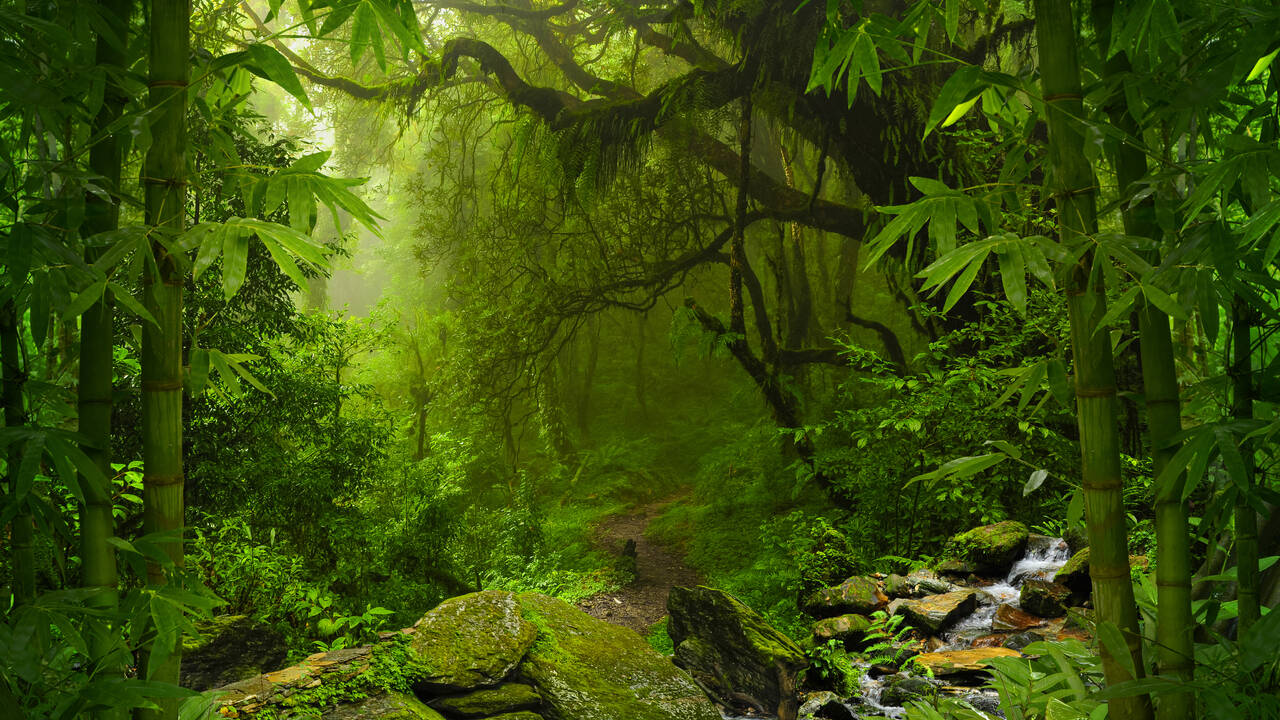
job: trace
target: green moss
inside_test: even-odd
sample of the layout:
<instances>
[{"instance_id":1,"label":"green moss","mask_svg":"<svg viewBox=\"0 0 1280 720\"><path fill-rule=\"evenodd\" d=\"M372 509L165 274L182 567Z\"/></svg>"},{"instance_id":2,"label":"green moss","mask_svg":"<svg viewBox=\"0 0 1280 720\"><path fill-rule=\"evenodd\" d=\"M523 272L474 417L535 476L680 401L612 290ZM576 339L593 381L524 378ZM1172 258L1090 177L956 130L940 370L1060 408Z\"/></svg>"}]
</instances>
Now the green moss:
<instances>
[{"instance_id":1,"label":"green moss","mask_svg":"<svg viewBox=\"0 0 1280 720\"><path fill-rule=\"evenodd\" d=\"M664 618L650 627L645 635L645 639L652 648L665 656L671 656L674 651L674 645L668 632L668 624L669 618Z\"/></svg>"},{"instance_id":2,"label":"green moss","mask_svg":"<svg viewBox=\"0 0 1280 720\"><path fill-rule=\"evenodd\" d=\"M952 557L973 564L979 572L1001 572L1007 569L1025 549L1029 534L1028 526L1016 521L1006 521L974 528L951 538L947 546L947 554Z\"/></svg>"}]
</instances>

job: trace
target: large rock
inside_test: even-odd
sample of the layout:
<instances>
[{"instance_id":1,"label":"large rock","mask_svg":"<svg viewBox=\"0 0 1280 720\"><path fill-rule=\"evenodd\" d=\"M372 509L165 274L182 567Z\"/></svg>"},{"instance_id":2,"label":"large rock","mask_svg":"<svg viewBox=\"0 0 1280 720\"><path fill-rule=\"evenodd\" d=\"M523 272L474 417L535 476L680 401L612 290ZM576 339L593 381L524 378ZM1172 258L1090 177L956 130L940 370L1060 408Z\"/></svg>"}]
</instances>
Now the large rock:
<instances>
[{"instance_id":1,"label":"large rock","mask_svg":"<svg viewBox=\"0 0 1280 720\"><path fill-rule=\"evenodd\" d=\"M180 685L191 690L203 691L279 669L287 656L287 645L282 635L269 626L243 615L223 615L198 624L199 635L184 638Z\"/></svg>"},{"instance_id":2,"label":"large rock","mask_svg":"<svg viewBox=\"0 0 1280 720\"><path fill-rule=\"evenodd\" d=\"M542 715L551 720L720 720L720 714L695 682L684 672L654 650L636 632L597 619L560 600L532 593L518 595L521 614L538 629L536 638L519 669L519 677L534 687L543 699Z\"/></svg>"},{"instance_id":3,"label":"large rock","mask_svg":"<svg viewBox=\"0 0 1280 720\"><path fill-rule=\"evenodd\" d=\"M1017 632L1044 625L1046 621L1042 618L1031 614L1009 604L1002 604L997 607L992 623L992 630L997 632L1008 631Z\"/></svg>"},{"instance_id":4,"label":"large rock","mask_svg":"<svg viewBox=\"0 0 1280 720\"><path fill-rule=\"evenodd\" d=\"M354 703L334 706L320 715L322 720L444 720L444 717L410 694L398 692L388 692L379 694Z\"/></svg>"},{"instance_id":5,"label":"large rock","mask_svg":"<svg viewBox=\"0 0 1280 720\"><path fill-rule=\"evenodd\" d=\"M1077 596L1087 597L1091 591L1091 584L1089 574L1089 549L1086 547L1073 555L1057 572L1051 580L1056 583L1066 586Z\"/></svg>"},{"instance_id":6,"label":"large rock","mask_svg":"<svg viewBox=\"0 0 1280 720\"><path fill-rule=\"evenodd\" d=\"M410 649L420 667L420 675L414 687L420 692L433 695L463 692L500 683L512 673L533 644L538 629L522 615L521 605L514 594L502 591L482 591L445 600L419 620Z\"/></svg>"},{"instance_id":7,"label":"large rock","mask_svg":"<svg viewBox=\"0 0 1280 720\"><path fill-rule=\"evenodd\" d=\"M952 537L947 546L948 553L954 558L973 566L978 573L1003 575L1024 552L1029 536L1029 530L1023 523L1015 521L1005 521L996 524L978 527Z\"/></svg>"},{"instance_id":8,"label":"large rock","mask_svg":"<svg viewBox=\"0 0 1280 720\"><path fill-rule=\"evenodd\" d=\"M868 614L885 607L889 599L879 588L877 582L872 578L859 576L849 578L836 587L823 588L809 595L802 604L802 609L811 616L821 618L853 613Z\"/></svg>"},{"instance_id":9,"label":"large rock","mask_svg":"<svg viewBox=\"0 0 1280 720\"><path fill-rule=\"evenodd\" d=\"M1044 618L1054 618L1064 616L1071 597L1071 591L1063 585L1039 580L1027 580L1021 587L1019 599L1020 606L1026 611Z\"/></svg>"},{"instance_id":10,"label":"large rock","mask_svg":"<svg viewBox=\"0 0 1280 720\"><path fill-rule=\"evenodd\" d=\"M769 625L753 610L732 596L720 590L700 586L692 588L672 587L668 600L668 631L675 647L674 662L687 670L723 703L730 706L753 705L757 710L776 714L781 718L795 718L797 706L797 674L809 664L802 649L783 634Z\"/></svg>"},{"instance_id":11,"label":"large rock","mask_svg":"<svg viewBox=\"0 0 1280 720\"><path fill-rule=\"evenodd\" d=\"M817 621L812 628L812 635L815 642L820 645L834 639L844 642L861 640L873 622L868 617L856 614L847 614Z\"/></svg>"},{"instance_id":12,"label":"large rock","mask_svg":"<svg viewBox=\"0 0 1280 720\"><path fill-rule=\"evenodd\" d=\"M967 650L927 653L914 657L914 662L930 670L934 677L942 677L982 671L994 657L1020 657L1020 652L1002 647L987 647Z\"/></svg>"},{"instance_id":13,"label":"large rock","mask_svg":"<svg viewBox=\"0 0 1280 720\"><path fill-rule=\"evenodd\" d=\"M513 712L537 709L541 703L541 697L531 686L515 683L506 683L496 687L479 689L463 695L442 697L432 701L431 706L452 717L468 719L475 718L484 718Z\"/></svg>"},{"instance_id":14,"label":"large rock","mask_svg":"<svg viewBox=\"0 0 1280 720\"><path fill-rule=\"evenodd\" d=\"M937 634L972 613L976 609L978 592L971 590L962 590L938 595L930 596L917 600L905 600L897 609L897 613L903 615L907 624L930 634Z\"/></svg>"},{"instance_id":15,"label":"large rock","mask_svg":"<svg viewBox=\"0 0 1280 720\"><path fill-rule=\"evenodd\" d=\"M911 701L930 701L936 698L938 691L937 686L926 678L911 676L895 678L886 684L882 692L880 700L884 706L900 707Z\"/></svg>"}]
</instances>

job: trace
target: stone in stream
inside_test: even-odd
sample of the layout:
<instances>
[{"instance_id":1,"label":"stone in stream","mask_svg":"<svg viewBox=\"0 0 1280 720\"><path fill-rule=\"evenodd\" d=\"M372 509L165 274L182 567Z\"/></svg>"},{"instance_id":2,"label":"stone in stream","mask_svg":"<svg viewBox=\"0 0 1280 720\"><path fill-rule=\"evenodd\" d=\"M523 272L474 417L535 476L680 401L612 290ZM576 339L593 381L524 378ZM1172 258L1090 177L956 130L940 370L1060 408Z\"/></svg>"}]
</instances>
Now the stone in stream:
<instances>
[{"instance_id":1,"label":"stone in stream","mask_svg":"<svg viewBox=\"0 0 1280 720\"><path fill-rule=\"evenodd\" d=\"M1021 631L1044 625L1046 621L1041 617L1031 614L1009 604L1001 604L997 608L992 621L992 631Z\"/></svg>"},{"instance_id":2,"label":"stone in stream","mask_svg":"<svg viewBox=\"0 0 1280 720\"><path fill-rule=\"evenodd\" d=\"M693 588L673 587L668 598L669 619L667 629L675 647L674 658L676 664L688 671L723 704L734 708L746 704L785 720L795 719L797 710L797 674L810 664L802 649L785 635L769 625L753 610L731 595L721 590L699 586Z\"/></svg>"},{"instance_id":3,"label":"stone in stream","mask_svg":"<svg viewBox=\"0 0 1280 720\"><path fill-rule=\"evenodd\" d=\"M1027 545L1030 533L1026 525L1016 521L1005 521L996 524L978 527L952 537L948 542L946 551L949 557L974 568L975 573L993 575L1004 575L1023 553Z\"/></svg>"},{"instance_id":4,"label":"stone in stream","mask_svg":"<svg viewBox=\"0 0 1280 720\"><path fill-rule=\"evenodd\" d=\"M552 720L720 720L720 713L690 676L656 651L636 632L592 617L565 602L539 594L527 593L518 596L523 616L537 627L537 637L520 667L517 675L536 689L543 699L542 716Z\"/></svg>"},{"instance_id":5,"label":"stone in stream","mask_svg":"<svg viewBox=\"0 0 1280 720\"><path fill-rule=\"evenodd\" d=\"M885 607L889 598L880 590L876 581L872 578L861 576L855 576L847 579L838 586L819 589L804 599L801 609L808 614L817 618L832 617L849 613L868 614Z\"/></svg>"},{"instance_id":6,"label":"stone in stream","mask_svg":"<svg viewBox=\"0 0 1280 720\"><path fill-rule=\"evenodd\" d=\"M483 718L525 710L535 710L541 705L541 696L530 686L517 683L506 683L496 687L479 689L463 695L442 697L432 701L431 706L451 717L467 719Z\"/></svg>"},{"instance_id":7,"label":"stone in stream","mask_svg":"<svg viewBox=\"0 0 1280 720\"><path fill-rule=\"evenodd\" d=\"M1026 631L1008 636L1002 646L1008 649L1018 651L1033 643L1045 640L1045 636L1042 633L1034 631Z\"/></svg>"},{"instance_id":8,"label":"stone in stream","mask_svg":"<svg viewBox=\"0 0 1280 720\"><path fill-rule=\"evenodd\" d=\"M857 716L845 705L835 693L828 691L819 691L808 694L799 709L799 719L806 720L813 718L825 720L857 720Z\"/></svg>"},{"instance_id":9,"label":"stone in stream","mask_svg":"<svg viewBox=\"0 0 1280 720\"><path fill-rule=\"evenodd\" d=\"M834 639L844 642L856 641L861 640L872 623L867 616L856 614L847 614L839 616L820 620L815 623L812 629L812 635L815 642L820 645Z\"/></svg>"},{"instance_id":10,"label":"stone in stream","mask_svg":"<svg viewBox=\"0 0 1280 720\"><path fill-rule=\"evenodd\" d=\"M911 701L931 701L937 697L937 686L926 678L911 676L905 676L891 680L883 689L879 700L883 706L900 707Z\"/></svg>"},{"instance_id":11,"label":"stone in stream","mask_svg":"<svg viewBox=\"0 0 1280 720\"><path fill-rule=\"evenodd\" d=\"M1021 587L1019 598L1019 605L1028 612L1043 618L1053 618L1065 616L1067 605L1071 597L1071 592L1066 586L1040 580L1027 580Z\"/></svg>"},{"instance_id":12,"label":"stone in stream","mask_svg":"<svg viewBox=\"0 0 1280 720\"><path fill-rule=\"evenodd\" d=\"M1002 647L987 647L967 650L928 653L914 657L914 662L930 670L934 677L946 677L983 671L992 659L999 657L1021 657L1018 651Z\"/></svg>"},{"instance_id":13,"label":"stone in stream","mask_svg":"<svg viewBox=\"0 0 1280 720\"><path fill-rule=\"evenodd\" d=\"M943 594L930 596L917 600L905 600L896 609L897 614L904 615L906 624L932 635L936 635L973 612L977 605L977 592L973 590L963 590Z\"/></svg>"},{"instance_id":14,"label":"stone in stream","mask_svg":"<svg viewBox=\"0 0 1280 720\"><path fill-rule=\"evenodd\" d=\"M890 599L894 599L904 597L911 597L914 593L914 589L910 582L907 578L897 574L889 574L884 581L884 592Z\"/></svg>"},{"instance_id":15,"label":"stone in stream","mask_svg":"<svg viewBox=\"0 0 1280 720\"><path fill-rule=\"evenodd\" d=\"M1063 585L1070 589L1075 597L1087 598L1091 590L1091 586L1089 574L1089 549L1086 547L1073 555L1057 572L1051 580L1056 583Z\"/></svg>"},{"instance_id":16,"label":"stone in stream","mask_svg":"<svg viewBox=\"0 0 1280 720\"><path fill-rule=\"evenodd\" d=\"M534 643L539 629L523 617L521 605L511 592L493 590L474 593L444 600L418 622L410 649L421 668L414 690L431 695L457 693L498 684L511 675Z\"/></svg>"}]
</instances>

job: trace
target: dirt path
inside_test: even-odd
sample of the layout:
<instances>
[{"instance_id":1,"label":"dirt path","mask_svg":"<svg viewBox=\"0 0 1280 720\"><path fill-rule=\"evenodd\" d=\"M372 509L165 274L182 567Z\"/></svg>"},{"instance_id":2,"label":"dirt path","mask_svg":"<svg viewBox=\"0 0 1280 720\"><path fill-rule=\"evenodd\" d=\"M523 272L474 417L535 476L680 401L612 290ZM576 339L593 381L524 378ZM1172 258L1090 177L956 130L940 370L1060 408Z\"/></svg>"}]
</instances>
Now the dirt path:
<instances>
[{"instance_id":1,"label":"dirt path","mask_svg":"<svg viewBox=\"0 0 1280 720\"><path fill-rule=\"evenodd\" d=\"M616 592L597 595L579 602L579 607L591 615L645 634L651 626L666 616L666 601L672 586L686 586L703 583L703 579L676 552L646 537L645 532L651 521L676 499L668 499L633 509L629 514L611 516L595 527L595 543L602 551L615 558L620 555L627 540L634 540L636 547L636 581Z\"/></svg>"}]
</instances>

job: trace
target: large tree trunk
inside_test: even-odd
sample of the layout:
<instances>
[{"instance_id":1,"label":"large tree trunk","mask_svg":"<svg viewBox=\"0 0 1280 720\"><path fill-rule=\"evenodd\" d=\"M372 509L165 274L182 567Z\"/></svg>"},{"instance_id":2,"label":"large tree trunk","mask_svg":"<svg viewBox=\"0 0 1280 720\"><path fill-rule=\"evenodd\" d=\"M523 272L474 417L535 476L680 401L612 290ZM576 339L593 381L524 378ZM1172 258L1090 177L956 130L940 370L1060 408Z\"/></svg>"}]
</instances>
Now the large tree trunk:
<instances>
[{"instance_id":1,"label":"large tree trunk","mask_svg":"<svg viewBox=\"0 0 1280 720\"><path fill-rule=\"evenodd\" d=\"M114 299L109 290L82 315L78 402L79 430L89 441L84 451L107 479L105 485L82 476L85 501L81 514L82 585L92 592L87 604L109 616L118 607L117 570L114 548L109 541L114 535L111 477L111 425L113 374L113 321ZM97 37L96 59L99 66L124 68L132 0L103 0L102 17L108 36ZM121 173L121 152L115 133L102 136L90 151L89 165L113 195L118 192ZM87 193L85 231L87 235L115 230L118 226L119 204L93 193ZM108 72L104 102L94 122L94 135L102 134L119 116L125 102L123 91ZM91 659L101 666L116 643L106 621L96 623L89 639ZM92 263L101 255L101 249L86 251L86 261ZM100 718L114 715L104 711L95 715Z\"/></svg>"},{"instance_id":2,"label":"large tree trunk","mask_svg":"<svg viewBox=\"0 0 1280 720\"><path fill-rule=\"evenodd\" d=\"M182 343L183 281L182 265L159 240L153 240L152 249L159 276L145 273L144 302L158 324L144 323L142 358L142 422L144 470L145 525L148 532L174 531L177 537L164 545L167 555L177 568L184 564L181 530L184 524L184 487L182 441ZM147 154L144 168L146 220L156 234L171 240L185 230L186 169L185 165L190 5L188 0L157 0L151 4L149 93L148 104L152 117L152 145ZM147 664L146 674L150 679L176 684L179 678L182 643L179 631L164 662ZM140 711L141 718L177 718L178 699L161 698L158 711ZM148 582L157 586L168 581L163 566L153 563L148 566Z\"/></svg>"},{"instance_id":3,"label":"large tree trunk","mask_svg":"<svg viewBox=\"0 0 1280 720\"><path fill-rule=\"evenodd\" d=\"M1091 272L1091 254L1087 254L1072 270L1066 293L1075 363L1078 422L1082 459L1082 477L1091 554L1089 566L1098 621L1116 624L1125 634L1132 663L1140 677L1143 672L1137 610L1130 581L1116 415L1116 384L1108 332L1097 332L1107 304L1101 274ZM1084 138L1074 118L1084 117L1076 43L1076 32L1070 0L1035 0L1041 78L1049 132L1049 157L1052 169L1052 187L1058 209L1060 242L1074 248L1097 232L1095 197L1096 180L1084 153ZM1115 720L1138 720L1152 717L1148 696L1111 699L1110 716ZM1102 649L1104 675L1109 686L1134 678L1105 645Z\"/></svg>"}]
</instances>

